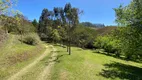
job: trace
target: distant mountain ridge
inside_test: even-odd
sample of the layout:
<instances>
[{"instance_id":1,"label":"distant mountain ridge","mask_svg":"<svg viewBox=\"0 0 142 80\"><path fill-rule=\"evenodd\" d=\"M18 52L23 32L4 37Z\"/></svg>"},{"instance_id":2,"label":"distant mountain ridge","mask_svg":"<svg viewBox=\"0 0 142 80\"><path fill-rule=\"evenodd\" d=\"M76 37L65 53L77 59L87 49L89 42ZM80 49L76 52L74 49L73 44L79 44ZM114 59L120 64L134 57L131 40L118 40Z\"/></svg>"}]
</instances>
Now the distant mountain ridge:
<instances>
[{"instance_id":1,"label":"distant mountain ridge","mask_svg":"<svg viewBox=\"0 0 142 80\"><path fill-rule=\"evenodd\" d=\"M106 26L103 24L99 24L101 23L96 24L89 22L81 22L83 23L79 23L84 26L89 27L102 28Z\"/></svg>"}]
</instances>

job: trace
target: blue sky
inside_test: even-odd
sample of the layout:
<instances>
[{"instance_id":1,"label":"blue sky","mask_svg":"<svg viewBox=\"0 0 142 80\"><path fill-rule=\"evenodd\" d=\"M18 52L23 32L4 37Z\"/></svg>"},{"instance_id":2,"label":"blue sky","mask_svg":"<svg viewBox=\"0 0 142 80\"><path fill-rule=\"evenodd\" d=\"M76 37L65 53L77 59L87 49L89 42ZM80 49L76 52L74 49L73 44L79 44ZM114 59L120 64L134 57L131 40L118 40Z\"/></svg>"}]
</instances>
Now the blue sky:
<instances>
[{"instance_id":1,"label":"blue sky","mask_svg":"<svg viewBox=\"0 0 142 80\"><path fill-rule=\"evenodd\" d=\"M94 23L101 23L107 25L115 25L114 21L115 19L115 13L113 9L113 8L117 8L120 4L127 5L129 4L131 0L19 0L17 6L14 8L17 9L23 13L26 17L28 17L29 20L37 19L38 20L40 16L43 9L43 8L47 8L47 9L51 10L55 7L64 7L65 4L69 2L71 3L73 7L75 7L79 8L79 9L84 11L84 14L80 16L80 20L81 22L88 21Z\"/></svg>"}]
</instances>

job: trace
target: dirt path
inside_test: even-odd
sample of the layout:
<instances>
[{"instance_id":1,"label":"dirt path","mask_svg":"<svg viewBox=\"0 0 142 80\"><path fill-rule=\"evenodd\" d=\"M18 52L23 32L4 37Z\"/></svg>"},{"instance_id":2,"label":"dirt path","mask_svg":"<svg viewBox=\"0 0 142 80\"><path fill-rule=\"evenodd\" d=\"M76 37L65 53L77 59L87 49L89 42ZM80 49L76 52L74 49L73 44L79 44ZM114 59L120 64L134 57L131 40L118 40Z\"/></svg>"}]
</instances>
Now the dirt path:
<instances>
[{"instance_id":1,"label":"dirt path","mask_svg":"<svg viewBox=\"0 0 142 80\"><path fill-rule=\"evenodd\" d=\"M40 73L39 77L36 79L41 80L50 80L51 78L51 70L55 63L55 61L57 57L56 49L52 46L51 46L53 50L53 52L50 59L48 61L49 64L48 64L42 72L43 73Z\"/></svg>"},{"instance_id":2,"label":"dirt path","mask_svg":"<svg viewBox=\"0 0 142 80\"><path fill-rule=\"evenodd\" d=\"M50 50L48 50L48 46L46 46L47 49L46 50L42 55L32 62L32 63L25 67L17 73L10 77L8 80L19 80L21 76L25 74L34 66L36 66L37 63L41 60L47 56ZM51 47L53 47L52 45Z\"/></svg>"}]
</instances>

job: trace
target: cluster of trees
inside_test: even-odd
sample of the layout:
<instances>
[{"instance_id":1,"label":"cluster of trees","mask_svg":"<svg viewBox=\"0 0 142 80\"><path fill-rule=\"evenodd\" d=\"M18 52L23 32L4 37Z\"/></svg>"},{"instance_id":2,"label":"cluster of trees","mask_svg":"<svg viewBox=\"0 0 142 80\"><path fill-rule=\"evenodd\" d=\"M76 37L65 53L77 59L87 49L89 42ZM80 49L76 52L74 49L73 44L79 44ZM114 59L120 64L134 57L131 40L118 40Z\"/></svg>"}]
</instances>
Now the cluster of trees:
<instances>
[{"instance_id":1,"label":"cluster of trees","mask_svg":"<svg viewBox=\"0 0 142 80\"><path fill-rule=\"evenodd\" d=\"M121 4L119 8L114 9L116 13L116 21L120 27L121 28L118 28L110 34L106 36L99 36L96 40L96 42L94 42L94 46L98 46L97 47L105 49L107 52L115 54L114 53L119 57L121 56L125 56L125 58L133 60L141 60L142 56L142 42L141 44L142 40L142 1L140 0L132 0L130 4L129 5L124 7ZM121 27L122 26L124 27Z\"/></svg>"},{"instance_id":2,"label":"cluster of trees","mask_svg":"<svg viewBox=\"0 0 142 80\"><path fill-rule=\"evenodd\" d=\"M3 29L5 32L5 34L11 33L20 35L20 39L19 39L22 43L24 35L29 34L27 33L32 33L36 31L36 29L33 25L32 22L31 22L25 17L21 14L15 14L14 16L0 15L0 17L3 17L0 19L1 21L1 25L0 26L2 26L1 29Z\"/></svg>"},{"instance_id":3,"label":"cluster of trees","mask_svg":"<svg viewBox=\"0 0 142 80\"><path fill-rule=\"evenodd\" d=\"M68 50L70 55L71 53L71 42L72 38L71 35L73 31L77 26L79 22L79 14L80 14L83 12L78 10L80 9L72 7L70 3L67 3L64 8L60 7L56 7L52 10L54 11L50 11L47 9L43 9L42 13L39 20L39 27L38 25L37 30L39 34L39 35L42 40L46 40L51 41L56 43L56 42L60 43L68 45L67 46L67 52ZM37 25L35 19L33 22L35 26Z\"/></svg>"},{"instance_id":4,"label":"cluster of trees","mask_svg":"<svg viewBox=\"0 0 142 80\"><path fill-rule=\"evenodd\" d=\"M21 14L22 13L16 10L15 12L12 7L15 5L16 5L17 0L1 0L0 3L0 26L2 26L2 27L5 31L5 33L9 33L12 32L16 33L21 34L29 32L31 32L35 31L33 24L24 16Z\"/></svg>"},{"instance_id":5,"label":"cluster of trees","mask_svg":"<svg viewBox=\"0 0 142 80\"><path fill-rule=\"evenodd\" d=\"M29 35L27 33L31 33L36 31L36 29L33 25L31 21L29 21L26 17L22 15L20 11L14 10L13 11L13 6L16 5L17 0L1 0L0 3L0 29L4 30L5 32L5 34L12 33L17 34L21 36L19 40L22 42L24 42L24 38L23 40L24 35L27 35L25 34ZM28 39L30 38L26 39L26 41L31 41Z\"/></svg>"},{"instance_id":6,"label":"cluster of trees","mask_svg":"<svg viewBox=\"0 0 142 80\"><path fill-rule=\"evenodd\" d=\"M2 21L0 22L2 22L1 26L3 26L3 28L5 31L5 33L9 33L13 32L11 33L23 34L29 32L35 32L36 29L35 28L33 25L27 18L20 14L16 14L16 15L9 17L11 16L0 15L4 17L5 18L1 19Z\"/></svg>"}]
</instances>

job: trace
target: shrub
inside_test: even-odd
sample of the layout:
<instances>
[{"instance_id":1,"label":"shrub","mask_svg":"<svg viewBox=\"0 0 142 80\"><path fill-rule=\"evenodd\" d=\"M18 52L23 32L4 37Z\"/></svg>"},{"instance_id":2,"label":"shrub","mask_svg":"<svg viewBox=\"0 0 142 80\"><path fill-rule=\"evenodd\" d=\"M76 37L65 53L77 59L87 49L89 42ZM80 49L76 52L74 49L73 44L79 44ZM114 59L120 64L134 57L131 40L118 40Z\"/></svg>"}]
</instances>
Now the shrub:
<instances>
[{"instance_id":1,"label":"shrub","mask_svg":"<svg viewBox=\"0 0 142 80\"><path fill-rule=\"evenodd\" d=\"M95 41L94 44L95 47L100 49L104 49L105 51L109 53L114 54L117 56L120 56L119 49L120 51L120 41L113 38L114 37L108 36L98 36Z\"/></svg>"},{"instance_id":2,"label":"shrub","mask_svg":"<svg viewBox=\"0 0 142 80\"><path fill-rule=\"evenodd\" d=\"M36 45L40 42L39 37L35 34L26 34L26 35L23 39L22 41L21 39L22 42L30 45Z\"/></svg>"}]
</instances>

